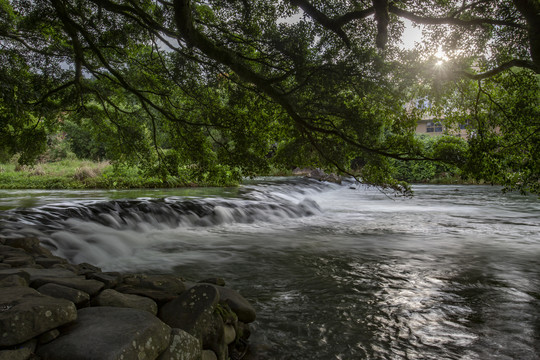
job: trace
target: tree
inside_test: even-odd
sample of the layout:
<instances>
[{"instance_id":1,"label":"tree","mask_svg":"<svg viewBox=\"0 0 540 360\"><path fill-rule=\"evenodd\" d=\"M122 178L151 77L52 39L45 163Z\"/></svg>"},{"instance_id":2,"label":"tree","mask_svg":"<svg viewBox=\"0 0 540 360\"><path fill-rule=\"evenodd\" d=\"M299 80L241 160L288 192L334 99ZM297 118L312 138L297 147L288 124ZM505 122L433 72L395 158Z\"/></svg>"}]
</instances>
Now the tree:
<instances>
[{"instance_id":1,"label":"tree","mask_svg":"<svg viewBox=\"0 0 540 360\"><path fill-rule=\"evenodd\" d=\"M27 68L25 76L8 77L14 85L36 84L23 101L26 114L51 114L50 108L85 117L114 137L119 158L122 153L170 173L181 163L206 173L224 163L247 174L265 168L269 161L301 162L347 172L352 159L360 157L366 162L361 175L364 181L398 188L402 185L391 178L389 159L412 160L429 158L413 139L414 117L404 109L412 86L421 82L427 62L414 61L415 53L407 53L398 47L403 18L429 25L431 54L441 45L455 58L455 67L445 81L464 76L475 79L486 79L517 66L539 73L538 38L540 1L535 0L454 2L440 1L316 1L292 0L284 2L232 0L225 1L155 0L51 0L38 2L1 0L0 37L2 41L2 54L21 61L8 66L8 73ZM278 143L276 156L269 160L266 155ZM12 105L15 101L3 94L3 103ZM19 120L27 128L32 126L32 120ZM486 71L470 73L472 66Z\"/></svg>"}]
</instances>

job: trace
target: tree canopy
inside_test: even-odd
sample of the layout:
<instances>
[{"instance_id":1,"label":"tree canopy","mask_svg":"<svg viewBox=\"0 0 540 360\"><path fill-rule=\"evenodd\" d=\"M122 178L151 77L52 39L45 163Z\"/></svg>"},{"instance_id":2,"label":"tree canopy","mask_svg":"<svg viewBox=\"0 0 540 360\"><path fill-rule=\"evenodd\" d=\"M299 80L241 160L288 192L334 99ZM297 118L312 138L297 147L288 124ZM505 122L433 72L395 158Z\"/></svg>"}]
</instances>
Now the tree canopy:
<instances>
[{"instance_id":1,"label":"tree canopy","mask_svg":"<svg viewBox=\"0 0 540 360\"><path fill-rule=\"evenodd\" d=\"M103 143L116 161L143 164L148 172L174 175L182 165L191 168L194 177L219 176L225 165L239 176L257 173L273 163L318 166L345 173L350 172L353 158L361 165L361 178L368 183L401 189L403 185L392 178L390 159L440 161L458 165L470 176L507 185L509 189L540 192L540 112L538 75L540 71L540 0L488 1L408 1L228 0L224 1L166 0L0 0L0 87L0 145L4 151L22 153L20 161L31 162L43 149L47 133L63 121L75 122L89 131L96 141ZM414 137L415 123L423 113L410 108L409 104L419 97L429 98L432 112L437 112L451 125L470 124L469 146L444 138L428 152ZM424 41L411 51L399 45L405 20L424 26ZM443 66L437 66L436 54L441 51L449 58Z\"/></svg>"}]
</instances>

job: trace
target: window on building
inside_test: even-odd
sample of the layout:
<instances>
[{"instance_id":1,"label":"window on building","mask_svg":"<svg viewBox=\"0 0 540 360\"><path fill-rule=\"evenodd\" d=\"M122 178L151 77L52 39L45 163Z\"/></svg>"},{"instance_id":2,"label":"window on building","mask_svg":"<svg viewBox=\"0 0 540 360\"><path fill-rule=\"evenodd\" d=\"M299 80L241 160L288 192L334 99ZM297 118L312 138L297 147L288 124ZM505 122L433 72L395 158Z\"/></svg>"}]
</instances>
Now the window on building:
<instances>
[{"instance_id":1,"label":"window on building","mask_svg":"<svg viewBox=\"0 0 540 360\"><path fill-rule=\"evenodd\" d=\"M441 123L437 121L431 121L427 123L427 132L430 133L438 133L443 131L443 128Z\"/></svg>"},{"instance_id":2,"label":"window on building","mask_svg":"<svg viewBox=\"0 0 540 360\"><path fill-rule=\"evenodd\" d=\"M465 122L460 124L460 126L459 126L461 130L463 130L467 129L470 125L470 120L466 120Z\"/></svg>"}]
</instances>

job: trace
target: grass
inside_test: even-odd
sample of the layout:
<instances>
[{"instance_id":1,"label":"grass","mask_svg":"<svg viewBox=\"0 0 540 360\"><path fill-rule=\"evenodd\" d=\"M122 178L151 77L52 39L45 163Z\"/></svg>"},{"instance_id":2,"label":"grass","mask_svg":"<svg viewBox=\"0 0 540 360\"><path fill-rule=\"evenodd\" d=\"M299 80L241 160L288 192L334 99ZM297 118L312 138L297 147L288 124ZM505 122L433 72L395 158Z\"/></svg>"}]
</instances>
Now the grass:
<instances>
[{"instance_id":1,"label":"grass","mask_svg":"<svg viewBox=\"0 0 540 360\"><path fill-rule=\"evenodd\" d=\"M44 163L33 166L23 166L10 163L0 164L0 189L116 189L139 188L162 188L195 186L195 184L173 177L163 179L156 177L142 177L137 168L125 168L121 170L116 169L107 162L96 162L72 159L66 159L56 162ZM210 186L215 184L198 184L204 186Z\"/></svg>"}]
</instances>

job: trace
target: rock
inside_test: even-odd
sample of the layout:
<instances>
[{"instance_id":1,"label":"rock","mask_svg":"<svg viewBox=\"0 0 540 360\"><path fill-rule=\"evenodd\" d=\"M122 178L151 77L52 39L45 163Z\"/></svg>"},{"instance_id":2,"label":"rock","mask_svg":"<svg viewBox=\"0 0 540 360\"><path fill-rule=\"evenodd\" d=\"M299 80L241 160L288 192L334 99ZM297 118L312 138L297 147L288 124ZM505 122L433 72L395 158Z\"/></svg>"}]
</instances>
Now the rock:
<instances>
[{"instance_id":1,"label":"rock","mask_svg":"<svg viewBox=\"0 0 540 360\"><path fill-rule=\"evenodd\" d=\"M23 276L15 274L13 275L9 275L0 279L0 288L4 287L19 286L29 286L28 279L24 276Z\"/></svg>"},{"instance_id":2,"label":"rock","mask_svg":"<svg viewBox=\"0 0 540 360\"><path fill-rule=\"evenodd\" d=\"M172 275L156 275L134 274L124 276L123 283L129 285L136 287L157 290L167 292L173 294L178 295L185 291L186 287L180 278L176 276Z\"/></svg>"},{"instance_id":3,"label":"rock","mask_svg":"<svg viewBox=\"0 0 540 360\"><path fill-rule=\"evenodd\" d=\"M218 359L222 360L227 358L227 348L223 339L224 333L223 327L224 325L221 316L215 311L219 301L219 294L215 286L207 284L199 284L186 291L174 300L166 304L160 309L159 316L165 323L172 327L182 329L194 336L202 342L203 349L210 349L216 352Z\"/></svg>"},{"instance_id":4,"label":"rock","mask_svg":"<svg viewBox=\"0 0 540 360\"><path fill-rule=\"evenodd\" d=\"M33 289L26 287L2 288L2 295L0 299L0 346L7 346L19 344L52 329L75 320L77 316L77 310L72 302L62 299L58 299L43 295Z\"/></svg>"},{"instance_id":5,"label":"rock","mask_svg":"<svg viewBox=\"0 0 540 360\"><path fill-rule=\"evenodd\" d=\"M23 249L26 253L37 255L52 256L52 253L48 249L41 247L39 239L35 238L4 238L4 244L11 247Z\"/></svg>"},{"instance_id":6,"label":"rock","mask_svg":"<svg viewBox=\"0 0 540 360\"><path fill-rule=\"evenodd\" d=\"M11 265L2 263L0 263L0 269L10 269L11 267Z\"/></svg>"},{"instance_id":7,"label":"rock","mask_svg":"<svg viewBox=\"0 0 540 360\"><path fill-rule=\"evenodd\" d=\"M114 360L118 359L129 360L156 359L169 345L171 329L158 319L146 311L126 308L106 307L90 307L79 310L77 321L66 329L64 334L55 340L38 348L37 353L43 360Z\"/></svg>"},{"instance_id":8,"label":"rock","mask_svg":"<svg viewBox=\"0 0 540 360\"><path fill-rule=\"evenodd\" d=\"M77 265L76 266L78 275L85 275L91 273L101 272L101 269L93 265L86 263L82 263Z\"/></svg>"},{"instance_id":9,"label":"rock","mask_svg":"<svg viewBox=\"0 0 540 360\"><path fill-rule=\"evenodd\" d=\"M211 350L203 350L202 353L201 360L218 360L217 355Z\"/></svg>"},{"instance_id":10,"label":"rock","mask_svg":"<svg viewBox=\"0 0 540 360\"><path fill-rule=\"evenodd\" d=\"M89 294L83 291L62 285L51 283L47 283L47 284L40 286L37 290L41 293L52 297L65 299L70 301L74 303L77 307L86 306L89 302L90 298Z\"/></svg>"},{"instance_id":11,"label":"rock","mask_svg":"<svg viewBox=\"0 0 540 360\"><path fill-rule=\"evenodd\" d=\"M35 259L35 263L42 266L47 269L53 267L54 265L61 264L66 264L67 262L66 260L59 257L53 256L49 257L36 257Z\"/></svg>"},{"instance_id":12,"label":"rock","mask_svg":"<svg viewBox=\"0 0 540 360\"><path fill-rule=\"evenodd\" d=\"M30 283L32 287L37 288L49 283L66 286L71 288L80 290L85 292L92 296L96 294L104 287L103 283L96 280L88 280L81 277L38 277Z\"/></svg>"},{"instance_id":13,"label":"rock","mask_svg":"<svg viewBox=\"0 0 540 360\"><path fill-rule=\"evenodd\" d=\"M6 257L3 261L4 264L8 264L12 267L22 267L31 265L35 264L34 258L32 256L28 255L24 254L26 255L15 256L7 258Z\"/></svg>"},{"instance_id":14,"label":"rock","mask_svg":"<svg viewBox=\"0 0 540 360\"><path fill-rule=\"evenodd\" d=\"M86 278L96 280L101 282L105 284L105 288L107 289L112 288L116 286L120 283L121 278L121 274L116 272L97 272L95 273L90 273L86 274Z\"/></svg>"},{"instance_id":15,"label":"rock","mask_svg":"<svg viewBox=\"0 0 540 360\"><path fill-rule=\"evenodd\" d=\"M253 322L256 318L256 314L255 310L251 305L244 297L234 290L229 288L224 287L216 286L216 288L219 292L220 296L220 303L228 305L233 312L237 315L239 320L245 323Z\"/></svg>"},{"instance_id":16,"label":"rock","mask_svg":"<svg viewBox=\"0 0 540 360\"><path fill-rule=\"evenodd\" d=\"M205 324L210 323L212 315L219 300L219 294L216 288L211 285L201 284L193 287L162 307L159 312L159 316L165 323L174 328L179 328L184 330L200 339L205 332Z\"/></svg>"},{"instance_id":17,"label":"rock","mask_svg":"<svg viewBox=\"0 0 540 360\"><path fill-rule=\"evenodd\" d=\"M21 344L0 350L0 360L33 360L37 359L34 354L35 348L36 350L37 340L33 339Z\"/></svg>"},{"instance_id":18,"label":"rock","mask_svg":"<svg viewBox=\"0 0 540 360\"><path fill-rule=\"evenodd\" d=\"M157 360L200 360L202 355L202 348L199 340L185 331L180 329L173 328L171 332L171 338L169 346L158 358Z\"/></svg>"},{"instance_id":19,"label":"rock","mask_svg":"<svg viewBox=\"0 0 540 360\"><path fill-rule=\"evenodd\" d=\"M2 261L11 257L28 255L23 249L17 248L10 246L4 245L0 245L0 253L1 253L3 257Z\"/></svg>"},{"instance_id":20,"label":"rock","mask_svg":"<svg viewBox=\"0 0 540 360\"><path fill-rule=\"evenodd\" d=\"M164 291L156 290L152 289L140 288L129 285L121 285L114 288L119 292L127 294L139 295L142 296L147 297L153 300L160 306L165 304L173 300L178 297L178 295Z\"/></svg>"},{"instance_id":21,"label":"rock","mask_svg":"<svg viewBox=\"0 0 540 360\"><path fill-rule=\"evenodd\" d=\"M199 281L198 283L207 283L221 286L225 286L225 280L222 278L216 277L218 278L210 278Z\"/></svg>"},{"instance_id":22,"label":"rock","mask_svg":"<svg viewBox=\"0 0 540 360\"><path fill-rule=\"evenodd\" d=\"M224 325L224 338L225 344L229 345L230 344L235 341L236 337L236 332L234 326L229 324L225 324L227 325Z\"/></svg>"},{"instance_id":23,"label":"rock","mask_svg":"<svg viewBox=\"0 0 540 360\"><path fill-rule=\"evenodd\" d=\"M104 306L121 307L137 309L147 311L155 315L157 314L157 306L156 302L149 298L136 295L124 294L112 289L106 289L99 294L94 300L95 304L99 306Z\"/></svg>"},{"instance_id":24,"label":"rock","mask_svg":"<svg viewBox=\"0 0 540 360\"><path fill-rule=\"evenodd\" d=\"M38 339L39 344L45 344L50 342L57 338L60 335L60 331L58 329L54 329L40 335Z\"/></svg>"},{"instance_id":25,"label":"rock","mask_svg":"<svg viewBox=\"0 0 540 360\"><path fill-rule=\"evenodd\" d=\"M0 278L3 276L8 275L24 273L28 275L28 280L30 283L38 278L43 277L73 277L77 275L71 271L64 269L58 269L54 268L50 269L40 269L25 267L22 268L14 269L4 269L0 270Z\"/></svg>"},{"instance_id":26,"label":"rock","mask_svg":"<svg viewBox=\"0 0 540 360\"><path fill-rule=\"evenodd\" d=\"M0 353L0 360L28 360L30 359L32 355L32 351L30 349L26 348L20 348L22 349L6 350L1 350Z\"/></svg>"}]
</instances>

